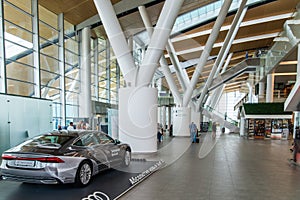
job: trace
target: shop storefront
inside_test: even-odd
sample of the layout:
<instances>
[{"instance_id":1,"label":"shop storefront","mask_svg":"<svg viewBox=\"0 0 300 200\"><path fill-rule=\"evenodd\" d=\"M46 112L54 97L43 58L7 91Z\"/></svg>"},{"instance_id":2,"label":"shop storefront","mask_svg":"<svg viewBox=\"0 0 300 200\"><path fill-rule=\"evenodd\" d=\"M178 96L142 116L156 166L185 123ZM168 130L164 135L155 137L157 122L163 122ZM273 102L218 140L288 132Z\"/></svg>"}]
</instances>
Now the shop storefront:
<instances>
[{"instance_id":1,"label":"shop storefront","mask_svg":"<svg viewBox=\"0 0 300 200\"><path fill-rule=\"evenodd\" d=\"M256 104L244 104L241 113L245 122L245 131L247 138L252 139L281 139L285 140L290 138L292 135L292 112L283 112L283 103L260 103Z\"/></svg>"}]
</instances>

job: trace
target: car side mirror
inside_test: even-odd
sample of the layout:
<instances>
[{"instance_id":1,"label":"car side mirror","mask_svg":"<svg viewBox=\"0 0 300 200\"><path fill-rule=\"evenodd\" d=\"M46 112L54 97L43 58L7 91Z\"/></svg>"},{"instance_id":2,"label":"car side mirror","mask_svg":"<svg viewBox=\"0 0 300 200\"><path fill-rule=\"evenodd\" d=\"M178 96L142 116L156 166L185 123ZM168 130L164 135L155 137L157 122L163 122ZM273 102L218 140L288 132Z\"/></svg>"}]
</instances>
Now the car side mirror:
<instances>
[{"instance_id":1,"label":"car side mirror","mask_svg":"<svg viewBox=\"0 0 300 200\"><path fill-rule=\"evenodd\" d=\"M116 145L122 143L117 139L115 139L114 142Z\"/></svg>"}]
</instances>

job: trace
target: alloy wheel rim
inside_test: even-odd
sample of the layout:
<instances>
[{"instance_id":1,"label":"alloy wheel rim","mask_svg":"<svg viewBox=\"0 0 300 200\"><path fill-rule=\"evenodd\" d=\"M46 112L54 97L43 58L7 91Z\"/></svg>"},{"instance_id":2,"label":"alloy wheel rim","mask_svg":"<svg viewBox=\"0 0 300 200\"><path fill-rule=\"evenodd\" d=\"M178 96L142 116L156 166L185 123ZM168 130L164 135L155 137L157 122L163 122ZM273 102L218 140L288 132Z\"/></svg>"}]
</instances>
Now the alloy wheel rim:
<instances>
[{"instance_id":1,"label":"alloy wheel rim","mask_svg":"<svg viewBox=\"0 0 300 200\"><path fill-rule=\"evenodd\" d=\"M91 175L91 169L89 164L85 163L81 168L80 173L80 179L82 183L83 184L85 185L86 184L90 181Z\"/></svg>"}]
</instances>

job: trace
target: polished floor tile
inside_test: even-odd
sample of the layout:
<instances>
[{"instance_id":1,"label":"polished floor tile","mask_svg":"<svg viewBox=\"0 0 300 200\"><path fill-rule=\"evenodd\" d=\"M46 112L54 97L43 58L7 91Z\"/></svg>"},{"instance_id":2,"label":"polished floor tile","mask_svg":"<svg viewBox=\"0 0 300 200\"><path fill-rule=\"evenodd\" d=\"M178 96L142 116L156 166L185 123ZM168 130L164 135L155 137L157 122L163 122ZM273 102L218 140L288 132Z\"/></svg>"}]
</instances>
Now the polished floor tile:
<instances>
[{"instance_id":1,"label":"polished floor tile","mask_svg":"<svg viewBox=\"0 0 300 200\"><path fill-rule=\"evenodd\" d=\"M290 141L272 140L249 140L242 138L237 135L223 135L218 137L215 142L209 137L209 133L202 136L199 144L190 144L185 150L181 156L169 163L164 167L142 182L122 197L119 199L126 200L156 200L174 199L219 200L267 200L271 199L282 200L295 200L300 198L300 167L290 166L287 159L292 156L289 154ZM169 146L169 149L175 149L181 139L185 143L189 138L178 138L173 142L171 138L165 138L164 144L160 144L162 149ZM157 156L176 157L171 154L177 150L166 153L158 153L152 157L153 160ZM148 159L152 159L150 155Z\"/></svg>"}]
</instances>

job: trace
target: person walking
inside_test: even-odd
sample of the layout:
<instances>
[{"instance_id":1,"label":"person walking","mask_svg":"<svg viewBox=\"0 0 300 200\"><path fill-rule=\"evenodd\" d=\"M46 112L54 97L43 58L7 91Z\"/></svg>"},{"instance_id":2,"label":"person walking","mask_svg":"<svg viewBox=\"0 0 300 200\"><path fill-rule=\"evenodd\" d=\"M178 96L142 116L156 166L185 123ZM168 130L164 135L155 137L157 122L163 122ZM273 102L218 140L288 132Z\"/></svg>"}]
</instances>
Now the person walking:
<instances>
[{"instance_id":1,"label":"person walking","mask_svg":"<svg viewBox=\"0 0 300 200\"><path fill-rule=\"evenodd\" d=\"M189 127L190 129L191 142L194 143L196 143L197 132L197 128L196 124L193 123L195 122L192 122Z\"/></svg>"}]
</instances>

